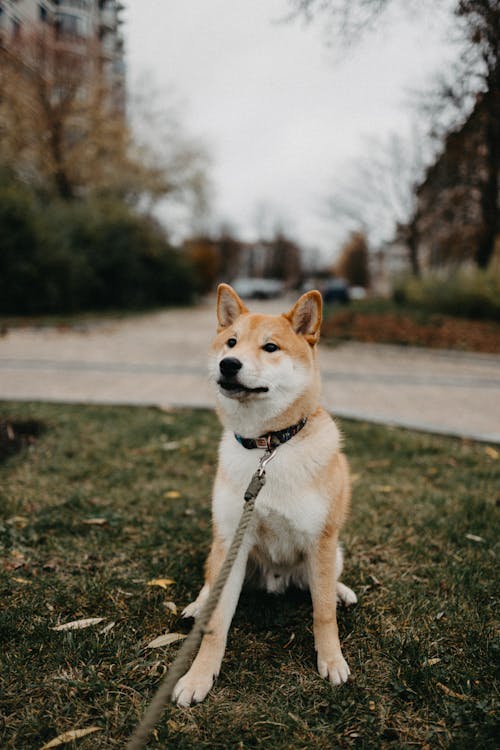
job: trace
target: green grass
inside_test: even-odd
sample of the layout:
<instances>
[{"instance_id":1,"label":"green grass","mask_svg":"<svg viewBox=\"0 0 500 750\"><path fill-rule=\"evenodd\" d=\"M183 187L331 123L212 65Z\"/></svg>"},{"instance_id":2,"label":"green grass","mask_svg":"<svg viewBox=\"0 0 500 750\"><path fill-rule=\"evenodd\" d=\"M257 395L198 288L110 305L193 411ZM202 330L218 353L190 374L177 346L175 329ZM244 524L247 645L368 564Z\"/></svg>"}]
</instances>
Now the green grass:
<instances>
[{"instance_id":1,"label":"green grass","mask_svg":"<svg viewBox=\"0 0 500 750\"><path fill-rule=\"evenodd\" d=\"M495 744L495 662L494 617L496 520L500 455L494 448L475 443L348 421L342 424L354 477L353 512L343 535L347 550L344 581L359 593L359 605L339 612L341 640L354 677L348 685L334 690L316 674L309 596L294 591L281 598L245 590L235 617L219 681L206 702L192 709L169 708L149 746L161 748L295 748L320 750L334 748L493 748ZM220 428L211 412L0 403L0 418L43 421L45 429L34 444L0 464L2 568L0 581L1 697L0 747L18 750L35 750L57 735L70 729L97 726L102 730L74 743L80 749L122 748L154 692L178 646L155 650L145 648L148 642L166 630L187 632L190 627L164 605L173 600L180 609L198 593L210 536L210 494ZM100 625L70 633L51 630L57 624L97 615L107 619ZM175 579L167 591L146 583L157 576ZM93 518L107 519L101 526L84 523ZM116 624L106 633L98 632L112 621Z\"/></svg>"}]
</instances>

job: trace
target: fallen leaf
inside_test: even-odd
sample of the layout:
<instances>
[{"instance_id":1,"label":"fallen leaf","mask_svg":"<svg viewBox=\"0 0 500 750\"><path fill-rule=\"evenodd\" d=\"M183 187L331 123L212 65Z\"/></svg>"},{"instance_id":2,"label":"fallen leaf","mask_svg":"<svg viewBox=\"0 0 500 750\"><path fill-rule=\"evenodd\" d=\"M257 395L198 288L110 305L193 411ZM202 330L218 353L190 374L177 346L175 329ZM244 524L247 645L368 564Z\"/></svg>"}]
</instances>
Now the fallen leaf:
<instances>
[{"instance_id":1,"label":"fallen leaf","mask_svg":"<svg viewBox=\"0 0 500 750\"><path fill-rule=\"evenodd\" d=\"M99 617L95 618L89 618L73 621L56 626L50 629L57 631L62 631L82 629L86 628L92 625L97 624L105 620L105 617Z\"/></svg>"},{"instance_id":2,"label":"fallen leaf","mask_svg":"<svg viewBox=\"0 0 500 750\"><path fill-rule=\"evenodd\" d=\"M161 444L161 448L166 451L171 451L176 450L180 447L180 442L176 441L169 441L171 442L166 442Z\"/></svg>"},{"instance_id":3,"label":"fallen leaf","mask_svg":"<svg viewBox=\"0 0 500 750\"><path fill-rule=\"evenodd\" d=\"M84 524L91 525L97 525L99 526L104 525L108 523L108 519L101 517L95 517L91 518L82 520Z\"/></svg>"},{"instance_id":4,"label":"fallen leaf","mask_svg":"<svg viewBox=\"0 0 500 750\"><path fill-rule=\"evenodd\" d=\"M434 658L426 659L422 664L423 667L430 666L432 666L440 662L442 660L441 659L436 657Z\"/></svg>"},{"instance_id":5,"label":"fallen leaf","mask_svg":"<svg viewBox=\"0 0 500 750\"><path fill-rule=\"evenodd\" d=\"M380 580L375 577L374 575L370 574L369 573L369 578L371 579L374 586L380 586L382 585Z\"/></svg>"},{"instance_id":6,"label":"fallen leaf","mask_svg":"<svg viewBox=\"0 0 500 750\"><path fill-rule=\"evenodd\" d=\"M166 578L155 578L157 579L152 579L146 583L149 586L158 586L164 589L165 589L176 582L172 579Z\"/></svg>"},{"instance_id":7,"label":"fallen leaf","mask_svg":"<svg viewBox=\"0 0 500 750\"><path fill-rule=\"evenodd\" d=\"M284 644L283 648L287 648L294 640L295 638L295 634L293 631L289 639L286 644Z\"/></svg>"},{"instance_id":8,"label":"fallen leaf","mask_svg":"<svg viewBox=\"0 0 500 750\"><path fill-rule=\"evenodd\" d=\"M370 700L369 703L369 709L370 711L374 711L376 706L374 701L372 700Z\"/></svg>"},{"instance_id":9,"label":"fallen leaf","mask_svg":"<svg viewBox=\"0 0 500 750\"><path fill-rule=\"evenodd\" d=\"M439 611L436 615L435 619L438 620L442 619L445 614L445 611Z\"/></svg>"},{"instance_id":10,"label":"fallen leaf","mask_svg":"<svg viewBox=\"0 0 500 750\"><path fill-rule=\"evenodd\" d=\"M31 580L20 577L13 577L12 580L18 583L26 585L27 584L31 584L32 582Z\"/></svg>"},{"instance_id":11,"label":"fallen leaf","mask_svg":"<svg viewBox=\"0 0 500 750\"><path fill-rule=\"evenodd\" d=\"M175 499L181 497L181 493L179 491L175 490L171 490L164 493L164 498L171 499Z\"/></svg>"},{"instance_id":12,"label":"fallen leaf","mask_svg":"<svg viewBox=\"0 0 500 750\"><path fill-rule=\"evenodd\" d=\"M177 608L176 604L172 601L166 601L168 602L164 602L164 606L169 610L175 615L177 614Z\"/></svg>"},{"instance_id":13,"label":"fallen leaf","mask_svg":"<svg viewBox=\"0 0 500 750\"><path fill-rule=\"evenodd\" d=\"M65 732L44 745L40 750L50 750L50 749L75 740L98 731L102 731L101 727L92 726L85 729L78 729Z\"/></svg>"},{"instance_id":14,"label":"fallen leaf","mask_svg":"<svg viewBox=\"0 0 500 750\"><path fill-rule=\"evenodd\" d=\"M470 540L479 543L484 543L485 539L480 536L473 534L468 533L464 535L466 536L465 537Z\"/></svg>"},{"instance_id":15,"label":"fallen leaf","mask_svg":"<svg viewBox=\"0 0 500 750\"><path fill-rule=\"evenodd\" d=\"M490 446L486 446L488 447L485 447L485 452L490 458L494 459L498 459L500 455L500 452Z\"/></svg>"},{"instance_id":16,"label":"fallen leaf","mask_svg":"<svg viewBox=\"0 0 500 750\"><path fill-rule=\"evenodd\" d=\"M179 633L168 633L154 639L154 640L147 644L146 648L157 648L169 645L175 642L186 638L186 635Z\"/></svg>"},{"instance_id":17,"label":"fallen leaf","mask_svg":"<svg viewBox=\"0 0 500 750\"><path fill-rule=\"evenodd\" d=\"M391 493L394 489L394 487L390 485L384 485L380 486L377 486L375 489L380 492L383 493L387 494Z\"/></svg>"},{"instance_id":18,"label":"fallen leaf","mask_svg":"<svg viewBox=\"0 0 500 750\"><path fill-rule=\"evenodd\" d=\"M464 701L469 700L468 696L456 692L445 685L437 681L436 686L444 692L448 696Z\"/></svg>"},{"instance_id":19,"label":"fallen leaf","mask_svg":"<svg viewBox=\"0 0 500 750\"><path fill-rule=\"evenodd\" d=\"M6 520L7 524L15 525L21 528L25 528L28 524L30 520L26 517L22 516L14 516Z\"/></svg>"},{"instance_id":20,"label":"fallen leaf","mask_svg":"<svg viewBox=\"0 0 500 750\"><path fill-rule=\"evenodd\" d=\"M109 623L105 626L99 631L99 634L106 634L115 626L116 622L114 621Z\"/></svg>"}]
</instances>

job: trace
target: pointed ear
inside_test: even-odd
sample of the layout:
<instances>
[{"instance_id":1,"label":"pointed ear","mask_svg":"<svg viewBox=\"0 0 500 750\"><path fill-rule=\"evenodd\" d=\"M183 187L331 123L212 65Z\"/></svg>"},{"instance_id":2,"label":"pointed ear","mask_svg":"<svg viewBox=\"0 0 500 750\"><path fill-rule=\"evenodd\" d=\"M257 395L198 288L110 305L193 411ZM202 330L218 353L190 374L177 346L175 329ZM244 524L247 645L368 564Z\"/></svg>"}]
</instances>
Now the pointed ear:
<instances>
[{"instance_id":1,"label":"pointed ear","mask_svg":"<svg viewBox=\"0 0 500 750\"><path fill-rule=\"evenodd\" d=\"M241 314L249 312L247 308L231 286L223 283L218 286L217 295L217 316L219 325L217 330L219 331L231 325Z\"/></svg>"},{"instance_id":2,"label":"pointed ear","mask_svg":"<svg viewBox=\"0 0 500 750\"><path fill-rule=\"evenodd\" d=\"M318 291L314 290L308 292L301 296L292 309L284 315L290 322L295 332L300 335L303 335L311 346L315 345L319 340L322 317L322 299L321 295Z\"/></svg>"}]
</instances>

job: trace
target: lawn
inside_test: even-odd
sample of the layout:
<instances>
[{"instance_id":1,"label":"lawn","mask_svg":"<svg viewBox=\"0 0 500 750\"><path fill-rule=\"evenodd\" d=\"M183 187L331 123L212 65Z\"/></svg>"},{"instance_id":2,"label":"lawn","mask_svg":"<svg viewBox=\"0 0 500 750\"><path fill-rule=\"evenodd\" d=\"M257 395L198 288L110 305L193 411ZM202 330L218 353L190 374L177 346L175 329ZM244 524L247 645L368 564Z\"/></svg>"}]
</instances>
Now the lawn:
<instances>
[{"instance_id":1,"label":"lawn","mask_svg":"<svg viewBox=\"0 0 500 750\"><path fill-rule=\"evenodd\" d=\"M205 703L187 710L169 707L149 746L161 748L246 748L326 750L332 748L495 748L496 704L494 619L498 498L500 451L492 446L362 423L342 422L354 478L353 512L343 535L346 549L345 582L359 594L359 605L339 612L341 641L352 672L350 684L334 690L316 674L309 597L296 591L280 598L249 590L244 592L234 620L219 681ZM82 749L122 748L179 647L148 648L149 642L166 631L187 633L190 625L175 614L198 593L210 535L209 496L216 458L219 426L209 411L162 411L153 409L4 403L0 405L3 438L0 442L0 535L2 546L0 634L2 642L0 747L15 750L36 750L65 731L95 727L99 730L64 746ZM83 630L53 630L57 625L86 618L105 618Z\"/></svg>"}]
</instances>

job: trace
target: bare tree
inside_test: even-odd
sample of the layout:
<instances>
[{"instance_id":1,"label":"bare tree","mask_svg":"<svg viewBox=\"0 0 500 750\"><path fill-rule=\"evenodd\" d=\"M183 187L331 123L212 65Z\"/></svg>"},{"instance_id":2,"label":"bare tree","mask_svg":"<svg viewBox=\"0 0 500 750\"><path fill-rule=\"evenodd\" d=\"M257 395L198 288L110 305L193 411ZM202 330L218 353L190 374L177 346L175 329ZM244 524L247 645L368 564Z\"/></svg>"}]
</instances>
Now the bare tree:
<instances>
[{"instance_id":1,"label":"bare tree","mask_svg":"<svg viewBox=\"0 0 500 750\"><path fill-rule=\"evenodd\" d=\"M39 30L35 28L0 46L0 165L8 168L25 181L67 200L90 195L113 196L132 204L140 203L149 210L158 200L165 199L198 208L207 201L206 156L200 146L180 135L183 131L179 122L168 129L160 127L160 120L142 112L149 129L149 140L142 141L133 133L121 109L117 108L112 92L99 63L99 40L92 38L65 38L50 28ZM151 134L156 126L155 139Z\"/></svg>"},{"instance_id":2,"label":"bare tree","mask_svg":"<svg viewBox=\"0 0 500 750\"><path fill-rule=\"evenodd\" d=\"M366 235L372 246L392 238L398 228L407 227L402 237L408 248L408 255L412 271L419 274L418 244L416 218L417 214L417 199L416 190L423 176L426 164L425 151L422 140L414 128L411 138L406 141L400 136L392 133L387 140L371 139L364 154L349 165L346 178L336 183L324 206L324 216L342 227L347 231L356 231Z\"/></svg>"},{"instance_id":3,"label":"bare tree","mask_svg":"<svg viewBox=\"0 0 500 750\"><path fill-rule=\"evenodd\" d=\"M486 122L484 133L484 143L487 154L485 175L481 182L481 231L476 254L476 262L481 267L486 267L493 253L500 226L498 198L500 181L500 0L456 0L453 9L455 39L461 40L459 57L453 76L442 79L434 94L434 103L430 97L434 133L441 138L451 129L455 129L472 111L478 99L482 99ZM364 32L378 26L388 14L389 9L397 7L409 9L415 13L424 11L428 3L397 0L289 0L293 18L301 17L308 21L318 17L326 19L328 32L350 42L358 40ZM446 0L434 0L433 8L442 8L447 6Z\"/></svg>"}]
</instances>

